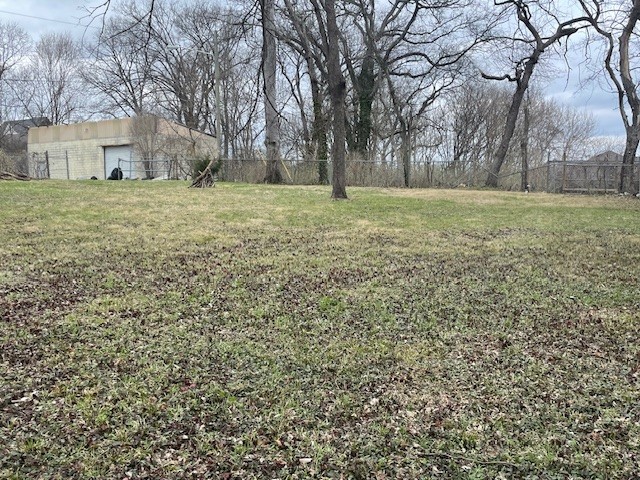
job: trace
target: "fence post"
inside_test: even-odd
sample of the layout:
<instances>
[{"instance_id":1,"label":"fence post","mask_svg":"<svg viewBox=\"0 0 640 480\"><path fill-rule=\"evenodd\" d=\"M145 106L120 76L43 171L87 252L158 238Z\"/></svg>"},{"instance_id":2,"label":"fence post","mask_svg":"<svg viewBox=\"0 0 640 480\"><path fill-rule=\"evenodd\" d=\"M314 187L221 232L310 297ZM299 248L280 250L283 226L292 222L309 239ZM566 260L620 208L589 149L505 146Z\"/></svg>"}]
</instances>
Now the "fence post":
<instances>
[{"instance_id":1,"label":"fence post","mask_svg":"<svg viewBox=\"0 0 640 480\"><path fill-rule=\"evenodd\" d=\"M550 176L550 163L548 159L547 163L546 176L546 189L547 193L551 193Z\"/></svg>"},{"instance_id":2,"label":"fence post","mask_svg":"<svg viewBox=\"0 0 640 480\"><path fill-rule=\"evenodd\" d=\"M69 151L65 150L66 168L67 176L67 180L71 179L70 178L70 172L69 165L68 152Z\"/></svg>"},{"instance_id":3,"label":"fence post","mask_svg":"<svg viewBox=\"0 0 640 480\"><path fill-rule=\"evenodd\" d=\"M50 179L50 170L49 159L48 150L46 151L45 152L46 170L47 178Z\"/></svg>"}]
</instances>

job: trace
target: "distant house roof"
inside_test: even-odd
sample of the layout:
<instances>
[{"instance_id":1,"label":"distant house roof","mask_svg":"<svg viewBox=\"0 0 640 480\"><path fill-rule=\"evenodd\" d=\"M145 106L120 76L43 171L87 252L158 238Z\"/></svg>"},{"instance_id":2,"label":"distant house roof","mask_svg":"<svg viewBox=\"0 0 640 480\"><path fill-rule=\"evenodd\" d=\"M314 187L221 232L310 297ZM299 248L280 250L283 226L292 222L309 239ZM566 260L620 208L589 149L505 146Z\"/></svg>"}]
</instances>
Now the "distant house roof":
<instances>
[{"instance_id":1,"label":"distant house roof","mask_svg":"<svg viewBox=\"0 0 640 480\"><path fill-rule=\"evenodd\" d=\"M6 121L0 124L0 133L3 135L14 135L21 138L26 138L29 128L33 127L46 126L51 125L51 121L46 117L37 117L33 118L23 119L18 120Z\"/></svg>"},{"instance_id":2,"label":"distant house roof","mask_svg":"<svg viewBox=\"0 0 640 480\"><path fill-rule=\"evenodd\" d=\"M623 155L609 150L602 153L592 156L584 162L590 164L611 165L621 163L623 162ZM638 157L635 158L636 162L638 161Z\"/></svg>"}]
</instances>

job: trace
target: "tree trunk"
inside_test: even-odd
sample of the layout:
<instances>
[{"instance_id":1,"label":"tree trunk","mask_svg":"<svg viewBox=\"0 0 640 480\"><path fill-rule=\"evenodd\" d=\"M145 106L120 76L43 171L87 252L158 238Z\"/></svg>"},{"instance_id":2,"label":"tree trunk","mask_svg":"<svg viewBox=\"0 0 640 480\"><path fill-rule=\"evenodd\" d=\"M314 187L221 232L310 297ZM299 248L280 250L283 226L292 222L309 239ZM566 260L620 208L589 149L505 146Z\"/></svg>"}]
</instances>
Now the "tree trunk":
<instances>
[{"instance_id":1,"label":"tree trunk","mask_svg":"<svg viewBox=\"0 0 640 480\"><path fill-rule=\"evenodd\" d=\"M151 158L149 153L145 153L144 155L143 153L143 166L145 173L145 178L148 179L152 179L154 174L152 161L151 163L152 158Z\"/></svg>"},{"instance_id":2,"label":"tree trunk","mask_svg":"<svg viewBox=\"0 0 640 480\"><path fill-rule=\"evenodd\" d=\"M631 124L626 130L626 140L619 185L619 192L622 193L626 192L634 195L638 192L634 180L634 163L636 154L640 141L639 130L638 126Z\"/></svg>"},{"instance_id":3,"label":"tree trunk","mask_svg":"<svg viewBox=\"0 0 640 480\"><path fill-rule=\"evenodd\" d=\"M327 133L327 120L323 108L323 102L321 86L312 64L309 69L309 75L311 79L311 84L313 107L314 117L312 129L312 142L314 149L314 155L318 165L318 184L325 185L329 183L328 170L328 156Z\"/></svg>"},{"instance_id":4,"label":"tree trunk","mask_svg":"<svg viewBox=\"0 0 640 480\"><path fill-rule=\"evenodd\" d=\"M494 188L498 186L499 173L507 154L512 137L514 133L519 112L523 99L528 87L529 81L533 73L535 67L543 50L537 49L526 62L524 70L520 78L517 79L517 84L507 116L505 125L505 129L499 146L495 154L485 185Z\"/></svg>"},{"instance_id":5,"label":"tree trunk","mask_svg":"<svg viewBox=\"0 0 640 480\"><path fill-rule=\"evenodd\" d=\"M339 51L339 33L336 20L335 0L325 0L324 7L327 18L327 71L329 91L331 97L332 111L333 116L332 120L333 142L331 151L332 155L333 172L332 199L347 199L346 186L346 150L345 145L346 137L345 114L346 83L341 70Z\"/></svg>"},{"instance_id":6,"label":"tree trunk","mask_svg":"<svg viewBox=\"0 0 640 480\"><path fill-rule=\"evenodd\" d=\"M512 99L512 102L506 118L505 129L498 148L494 156L486 182L486 186L496 188L498 185L499 173L506 157L512 137L513 137L520 108L527 87L523 88L520 82Z\"/></svg>"},{"instance_id":7,"label":"tree trunk","mask_svg":"<svg viewBox=\"0 0 640 480\"><path fill-rule=\"evenodd\" d=\"M524 108L524 113L523 133L520 146L521 150L522 169L521 176L521 191L529 192L528 179L528 145L530 125L529 110L529 100L528 98Z\"/></svg>"},{"instance_id":8,"label":"tree trunk","mask_svg":"<svg viewBox=\"0 0 640 480\"><path fill-rule=\"evenodd\" d=\"M636 83L632 77L632 69L630 63L630 42L637 23L640 18L640 1L633 0L628 20L619 39L620 50L619 65L622 84L631 113L631 121L627 120L624 110L620 101L621 113L624 119L626 134L626 141L619 187L620 193L627 192L633 194L637 193L633 179L634 161L640 138L640 99L638 95Z\"/></svg>"},{"instance_id":9,"label":"tree trunk","mask_svg":"<svg viewBox=\"0 0 640 480\"><path fill-rule=\"evenodd\" d=\"M407 188L411 187L411 137L409 129L407 125L402 125L401 142L401 157L403 168L404 186Z\"/></svg>"},{"instance_id":10,"label":"tree trunk","mask_svg":"<svg viewBox=\"0 0 640 480\"><path fill-rule=\"evenodd\" d=\"M230 123L229 110L228 106L229 102L228 90L226 87L223 94L224 98L223 115L224 120L219 130L222 134L223 152L222 156L225 160L230 158L230 140L231 136L230 129ZM218 108L219 104L215 106ZM218 127L216 124L216 130Z\"/></svg>"},{"instance_id":11,"label":"tree trunk","mask_svg":"<svg viewBox=\"0 0 640 480\"><path fill-rule=\"evenodd\" d=\"M262 14L263 48L262 52L263 60L264 98L265 106L265 140L267 165L265 183L277 184L282 182L282 175L279 168L279 116L276 108L277 96L276 73L276 39L274 33L274 0L261 0Z\"/></svg>"},{"instance_id":12,"label":"tree trunk","mask_svg":"<svg viewBox=\"0 0 640 480\"><path fill-rule=\"evenodd\" d=\"M374 71L375 64L374 59L372 54L368 53L364 58L360 73L358 77L358 117L356 125L356 140L355 149L363 160L368 158L368 148L371 134L372 124L371 115L372 117L372 105L374 97L375 79L376 79Z\"/></svg>"}]
</instances>

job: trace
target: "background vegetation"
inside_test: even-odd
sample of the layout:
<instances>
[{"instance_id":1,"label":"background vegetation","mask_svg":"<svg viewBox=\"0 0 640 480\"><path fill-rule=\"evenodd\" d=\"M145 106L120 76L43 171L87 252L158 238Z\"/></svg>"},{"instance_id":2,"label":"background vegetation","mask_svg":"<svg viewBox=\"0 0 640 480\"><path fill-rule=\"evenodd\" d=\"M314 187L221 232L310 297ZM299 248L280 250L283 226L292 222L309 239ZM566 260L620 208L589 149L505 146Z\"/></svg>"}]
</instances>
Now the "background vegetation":
<instances>
[{"instance_id":1,"label":"background vegetation","mask_svg":"<svg viewBox=\"0 0 640 480\"><path fill-rule=\"evenodd\" d=\"M26 155L26 132L18 143L12 122L31 118L63 125L92 119L156 115L217 136L226 164L221 174L228 180L250 181L254 175L264 181L265 139L267 118L277 119L279 134L268 141L288 165L307 165L304 175L292 175L276 161L266 163L277 172L271 180L328 184L332 167L345 161L329 154L331 146L346 146L349 184L375 185L365 174L370 167L391 186L429 186L486 185L524 189L527 183L540 184L537 178L518 180L519 172L530 170L532 178L547 161L580 161L608 150L624 151L623 132L638 138L640 105L634 105L636 46L609 48L608 38L622 38L623 31L637 32L638 6L612 0L573 1L562 4L548 0L506 1L436 0L417 2L394 0L380 5L370 0L356 2L267 0L250 1L188 0L107 0L84 12L91 27L60 25L57 32L31 32L10 21L0 22L0 40L5 47L0 54L0 123L0 147L12 161L6 169L34 174ZM633 92L618 92L631 115L626 129L623 119L602 120L619 106L615 93L600 89L631 84ZM593 118L572 95L575 89L594 91L588 102L600 118ZM345 131L337 138L330 121L337 105L344 111L337 115ZM333 35L327 35L328 7L337 18ZM266 52L272 49L271 74L262 75ZM332 84L340 85L341 97L332 99ZM504 133L512 127L508 145L502 145ZM338 54L334 67L329 68L331 52ZM263 98L268 86L273 99ZM636 155L627 152L627 165ZM332 36L337 47L328 48ZM271 38L270 49L262 41ZM343 80L330 82L337 74Z\"/></svg>"}]
</instances>

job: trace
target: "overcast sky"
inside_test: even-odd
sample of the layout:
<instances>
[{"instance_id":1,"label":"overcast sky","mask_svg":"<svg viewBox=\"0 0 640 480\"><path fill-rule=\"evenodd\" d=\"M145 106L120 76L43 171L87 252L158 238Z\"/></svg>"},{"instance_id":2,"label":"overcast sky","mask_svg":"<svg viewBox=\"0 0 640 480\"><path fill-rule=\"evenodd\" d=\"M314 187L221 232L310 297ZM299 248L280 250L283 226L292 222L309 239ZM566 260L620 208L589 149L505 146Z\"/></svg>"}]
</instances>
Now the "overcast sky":
<instances>
[{"instance_id":1,"label":"overcast sky","mask_svg":"<svg viewBox=\"0 0 640 480\"><path fill-rule=\"evenodd\" d=\"M601 85L591 82L581 87L585 82L580 73L576 70L569 72L565 70L546 86L544 93L561 103L573 106L579 109L592 114L596 123L596 136L624 136L624 129L621 117L617 107L617 96L605 84Z\"/></svg>"},{"instance_id":2,"label":"overcast sky","mask_svg":"<svg viewBox=\"0 0 640 480\"><path fill-rule=\"evenodd\" d=\"M82 34L84 28L78 24L87 23L85 7L103 3L99 0L0 0L0 17L5 21L15 21L36 37L42 32L68 30Z\"/></svg>"},{"instance_id":3,"label":"overcast sky","mask_svg":"<svg viewBox=\"0 0 640 480\"><path fill-rule=\"evenodd\" d=\"M84 26L88 23L86 8L99 5L104 2L98 0L0 0L0 18L5 21L15 21L32 34L35 40L42 32L68 30L79 37L88 32ZM607 136L622 136L624 132L620 116L616 108L616 96L596 85L579 89L580 73L576 68L570 76L568 85L566 75L559 71L555 80L550 82L543 92L562 103L573 106L593 114L596 122L596 135Z\"/></svg>"}]
</instances>

